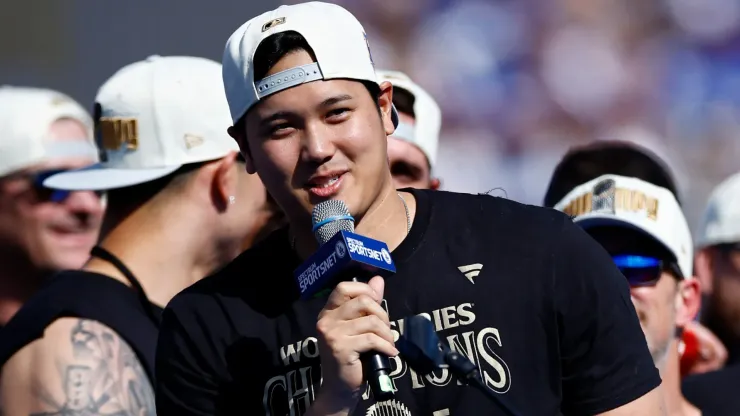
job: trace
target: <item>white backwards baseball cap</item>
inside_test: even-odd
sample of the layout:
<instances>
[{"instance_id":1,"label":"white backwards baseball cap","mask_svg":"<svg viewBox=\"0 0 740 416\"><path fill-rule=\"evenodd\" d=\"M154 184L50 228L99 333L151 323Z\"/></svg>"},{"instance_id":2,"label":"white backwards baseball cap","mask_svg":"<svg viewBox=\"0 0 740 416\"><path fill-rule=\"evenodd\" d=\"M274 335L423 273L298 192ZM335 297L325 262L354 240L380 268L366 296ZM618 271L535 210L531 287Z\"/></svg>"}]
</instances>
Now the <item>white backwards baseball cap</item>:
<instances>
[{"instance_id":1,"label":"white backwards baseball cap","mask_svg":"<svg viewBox=\"0 0 740 416\"><path fill-rule=\"evenodd\" d=\"M293 5L284 5L249 20L235 31L227 41L223 57L223 84L230 109L232 122L236 123L245 113L261 99L280 91L305 83L319 80L350 79L379 83L377 78L366 35L363 26L350 12L338 5L314 1ZM294 31L303 36L315 55L317 62L282 71L259 80L254 79L253 57L258 47L268 36L287 31ZM392 115L394 125L398 125L398 116L394 107Z\"/></svg>"},{"instance_id":2,"label":"white backwards baseball cap","mask_svg":"<svg viewBox=\"0 0 740 416\"><path fill-rule=\"evenodd\" d=\"M689 227L685 217L673 193L666 189L638 179L614 175L603 175L575 188L553 207L573 217L573 221L584 229L600 226L616 226L634 229L643 233L660 243L673 255L684 278L693 276L693 264L692 241Z\"/></svg>"},{"instance_id":3,"label":"white backwards baseball cap","mask_svg":"<svg viewBox=\"0 0 740 416\"><path fill-rule=\"evenodd\" d=\"M93 120L82 106L65 94L47 89L2 85L0 89L0 177L42 162L59 157L89 157L93 163L98 162L98 155L93 142ZM81 122L87 131L86 137L79 137L87 140L50 140L48 134L51 126L55 121L67 118Z\"/></svg>"},{"instance_id":4,"label":"white backwards baseball cap","mask_svg":"<svg viewBox=\"0 0 740 416\"><path fill-rule=\"evenodd\" d=\"M698 248L703 248L708 246L726 243L733 243L740 242L740 173L736 173L723 181L712 192L710 196L701 221L699 229L699 236L696 244Z\"/></svg>"},{"instance_id":5,"label":"white backwards baseball cap","mask_svg":"<svg viewBox=\"0 0 740 416\"><path fill-rule=\"evenodd\" d=\"M412 96L414 100L413 109L413 115L416 123L412 125L400 122L391 137L407 141L417 146L423 151L432 167L435 165L442 119L440 107L429 93L411 80L409 76L399 71L383 70L377 70L379 81L387 81L391 83L395 90L403 90Z\"/></svg>"},{"instance_id":6,"label":"white backwards baseball cap","mask_svg":"<svg viewBox=\"0 0 740 416\"><path fill-rule=\"evenodd\" d=\"M187 164L216 160L238 150L238 146L225 130L229 127L228 110L221 85L221 66L216 62L205 58L181 56L152 56L143 61L130 64L119 70L100 87L96 97L96 142L102 153L100 164L88 168L56 174L44 181L44 186L56 189L73 190L106 190L131 186L155 180L166 176Z\"/></svg>"}]
</instances>

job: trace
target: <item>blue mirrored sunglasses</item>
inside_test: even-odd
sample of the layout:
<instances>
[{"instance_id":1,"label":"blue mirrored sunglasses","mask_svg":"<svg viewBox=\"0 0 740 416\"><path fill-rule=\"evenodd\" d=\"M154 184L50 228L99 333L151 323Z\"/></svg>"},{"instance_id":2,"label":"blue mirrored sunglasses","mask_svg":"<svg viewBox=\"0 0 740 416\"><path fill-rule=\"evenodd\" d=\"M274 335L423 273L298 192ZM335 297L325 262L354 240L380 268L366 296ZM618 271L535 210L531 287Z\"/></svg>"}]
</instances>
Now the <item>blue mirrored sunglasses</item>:
<instances>
[{"instance_id":1,"label":"blue mirrored sunglasses","mask_svg":"<svg viewBox=\"0 0 740 416\"><path fill-rule=\"evenodd\" d=\"M67 169L54 169L50 170L46 170L38 172L32 175L32 179L34 186L41 195L45 195L47 200L54 202L62 202L70 195L71 191L50 189L43 186L43 182L48 178L56 174L68 171Z\"/></svg>"},{"instance_id":2,"label":"blue mirrored sunglasses","mask_svg":"<svg viewBox=\"0 0 740 416\"><path fill-rule=\"evenodd\" d=\"M660 259L652 257L637 255L619 255L611 257L618 268L627 279L631 287L648 286L652 286L656 284L660 278L662 272L665 268L665 263Z\"/></svg>"},{"instance_id":3,"label":"blue mirrored sunglasses","mask_svg":"<svg viewBox=\"0 0 740 416\"><path fill-rule=\"evenodd\" d=\"M70 196L73 191L54 189L48 188L43 186L43 182L48 178L59 173L68 172L70 169L51 169L38 172L31 175L31 179L35 189L45 200L55 202L61 202ZM99 191L100 192L95 192L98 196L102 196L105 192Z\"/></svg>"}]
</instances>

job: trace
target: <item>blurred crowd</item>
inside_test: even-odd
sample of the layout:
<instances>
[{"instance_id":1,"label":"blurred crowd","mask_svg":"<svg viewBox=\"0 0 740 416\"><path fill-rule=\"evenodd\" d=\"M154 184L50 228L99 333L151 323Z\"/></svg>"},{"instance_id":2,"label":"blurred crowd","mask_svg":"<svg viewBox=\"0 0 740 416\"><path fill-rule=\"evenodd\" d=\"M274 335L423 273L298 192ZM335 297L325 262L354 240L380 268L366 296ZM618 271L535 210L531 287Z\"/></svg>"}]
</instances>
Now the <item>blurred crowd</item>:
<instances>
[{"instance_id":1,"label":"blurred crowd","mask_svg":"<svg viewBox=\"0 0 740 416\"><path fill-rule=\"evenodd\" d=\"M495 188L497 193L525 203L540 204L552 169L569 146L597 139L634 140L652 148L672 165L678 176L682 194L690 195L683 207L694 230L710 188L737 169L740 150L738 115L740 90L740 3L733 0L565 0L561 1L531 0L515 1L453 0L340 0L341 4L360 17L365 25L377 65L405 71L438 100L444 117L437 174L443 179L443 188L466 192L484 192Z\"/></svg>"},{"instance_id":2,"label":"blurred crowd","mask_svg":"<svg viewBox=\"0 0 740 416\"><path fill-rule=\"evenodd\" d=\"M740 330L734 324L739 313L740 244L734 235L701 242L718 229L736 230L732 214L740 179L729 180L733 189L709 195L718 184L740 170L740 0L335 0L357 16L365 28L375 68L401 92L397 106L403 127L433 125L429 140L415 139L427 162L418 165L433 170L418 178L422 185L402 181L397 187L431 188L468 193L484 193L541 206L555 168L569 149L596 141L616 140L637 143L658 157L649 162L666 168L668 196L661 200L675 205L676 218L685 215L696 245L697 263L693 265L692 238L686 231L684 245L670 256L685 259L679 282L696 275L702 286L691 280L692 295L682 323L669 322L666 342L676 342L675 367L686 366L674 377L676 394L682 376L720 369L726 364L734 371L740 371ZM127 172L98 188L99 180L78 179L71 185L51 187L49 179L68 170L91 164L108 151L121 158L139 146L138 138L120 132L136 131L136 121L98 115L86 97L75 97L76 86L53 85L45 80L18 83L34 74L19 75L7 83L1 75L13 71L12 61L0 74L0 83L51 88L66 93L4 89L6 103L0 102L0 114L31 114L36 118L7 117L0 130L39 141L47 135L60 143L32 148L10 147L0 157L3 198L0 207L11 214L0 220L0 230L23 249L1 255L7 275L28 277L28 287L40 284L52 270L77 268L87 260L88 248L96 240L105 210L130 198L129 194L108 191L189 173L181 167L218 159L214 177L233 171L245 176L237 146L230 138L217 153L174 161L173 169L133 179ZM177 239L194 238L188 246L198 252L209 245L225 250L197 270L197 279L256 241L282 221L275 204L259 182L248 193L232 195L223 188L219 207L188 215L203 221L197 225L215 234L186 236L179 228ZM574 172L578 182L561 186L563 192L603 174L624 175L655 184L653 179L619 167L620 157L598 164L605 171L587 178L591 172ZM24 288L15 293L0 285L0 300L13 298L13 303L0 308L0 328L36 289ZM88 267L83 273L107 274L137 289L148 309L149 301L138 280L125 268ZM40 162L39 154L77 158L69 165L42 164L37 171L25 171L26 165ZM217 60L224 37L214 33L221 45L182 45L183 55L208 56L197 51L202 46ZM136 60L160 61L151 54L176 55L141 43L136 50ZM69 249L43 263L27 253L44 252L47 244ZM152 295L153 304L164 306L188 282ZM249 233L230 229L233 220L220 212L228 209L235 218L255 218L255 224L241 224ZM129 162L136 169L155 170L160 155ZM151 196L170 186L169 179L153 185L137 204L147 205ZM272 0L247 5L249 16L278 5ZM153 119L170 116L179 129L191 117L154 112ZM130 90L122 87L108 96L114 108ZM185 134L187 151L203 143L203 139ZM94 67L102 73L120 65L112 59ZM156 333L160 309L146 312L156 318L146 324ZM119 230L118 244L126 248L134 239ZM720 213L699 223L707 205ZM208 131L215 132L227 124L213 118ZM192 114L205 115L217 107L192 108ZM182 150L182 144L158 144L160 150L171 145L173 154ZM703 325L695 321L704 294ZM393 138L388 149L392 167L396 156ZM102 137L95 150L91 139L93 130ZM99 81L84 79L85 88L97 88ZM172 96L186 89L175 86L164 95ZM120 219L130 215L131 207L120 208ZM209 20L229 11L214 8ZM729 261L725 270L717 267L719 257ZM665 271L661 262L653 286ZM100 252L92 257L114 264ZM250 215L230 208L235 202ZM38 231L38 242L24 237ZM442 116L438 148L435 134ZM140 372L154 373L151 362ZM142 152L156 153L154 149L141 145ZM154 235L167 227L151 226ZM403 139L404 128L397 128L398 139ZM182 208L193 204L167 202ZM206 236L220 244L200 241ZM159 105L169 111L178 105Z\"/></svg>"},{"instance_id":3,"label":"blurred crowd","mask_svg":"<svg viewBox=\"0 0 740 416\"><path fill-rule=\"evenodd\" d=\"M740 3L733 0L410 0L336 0L364 22L377 67L405 71L440 102L444 117L438 172L444 189L475 193L496 189L496 194L529 203L541 203L549 173L569 145L602 138L620 138L653 145L676 169L683 192L693 196L684 205L692 231L697 227L703 203L712 187L737 168L737 106L740 101L738 29L740 25ZM186 54L220 60L223 38L246 17L256 15L281 3L273 0L250 1L222 0L215 7L193 0L182 0L174 10L165 4L147 4L144 14L139 3L118 4L116 18L97 18L108 14L103 3L81 2L49 5L49 16L34 14L31 2L12 1L4 5L6 24L0 26L0 50L5 61L0 71L4 83L53 87L85 103L91 100L97 86L116 68L154 53L165 55ZM28 16L26 25L14 25L9 17L18 13ZM115 54L110 54L110 42L117 44ZM97 42L102 35L108 42Z\"/></svg>"}]
</instances>

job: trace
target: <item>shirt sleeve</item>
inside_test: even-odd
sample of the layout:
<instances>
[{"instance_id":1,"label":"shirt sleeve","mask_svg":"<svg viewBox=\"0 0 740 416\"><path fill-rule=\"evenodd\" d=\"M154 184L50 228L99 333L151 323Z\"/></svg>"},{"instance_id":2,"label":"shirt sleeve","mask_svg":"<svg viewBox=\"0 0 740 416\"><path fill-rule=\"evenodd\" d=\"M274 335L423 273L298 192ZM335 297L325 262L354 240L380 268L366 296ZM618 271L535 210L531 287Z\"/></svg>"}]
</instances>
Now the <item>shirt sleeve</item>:
<instances>
[{"instance_id":1,"label":"shirt sleeve","mask_svg":"<svg viewBox=\"0 0 740 416\"><path fill-rule=\"evenodd\" d=\"M626 280L603 248L579 227L566 217L559 240L555 241L554 277L555 303L557 314L561 362L563 397L562 409L565 414L576 415L590 415L602 413L632 402L660 385L661 379L654 364L632 302Z\"/></svg>"},{"instance_id":2,"label":"shirt sleeve","mask_svg":"<svg viewBox=\"0 0 740 416\"><path fill-rule=\"evenodd\" d=\"M197 340L201 338L191 332L198 328L191 328L191 325L183 325L183 320L177 310L169 306L164 310L157 346L155 370L156 374L156 399L157 415L162 416L176 415L181 416L210 416L218 413L216 404L218 394L219 376L208 358L202 345Z\"/></svg>"}]
</instances>

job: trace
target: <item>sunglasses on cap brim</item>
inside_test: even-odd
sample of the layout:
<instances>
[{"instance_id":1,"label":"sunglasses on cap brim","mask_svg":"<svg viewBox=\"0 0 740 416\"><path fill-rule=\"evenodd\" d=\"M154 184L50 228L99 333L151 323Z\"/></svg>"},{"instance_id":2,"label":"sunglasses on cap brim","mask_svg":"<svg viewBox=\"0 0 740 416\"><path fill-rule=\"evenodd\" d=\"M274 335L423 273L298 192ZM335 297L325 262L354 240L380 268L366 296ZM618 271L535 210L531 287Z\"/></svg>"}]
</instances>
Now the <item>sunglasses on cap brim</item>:
<instances>
[{"instance_id":1,"label":"sunglasses on cap brim","mask_svg":"<svg viewBox=\"0 0 740 416\"><path fill-rule=\"evenodd\" d=\"M654 286L659 280L663 271L668 271L678 278L682 279L682 274L675 262L667 261L654 257L639 255L624 254L612 256L614 262L620 271L626 278L631 287L635 287Z\"/></svg>"}]
</instances>

